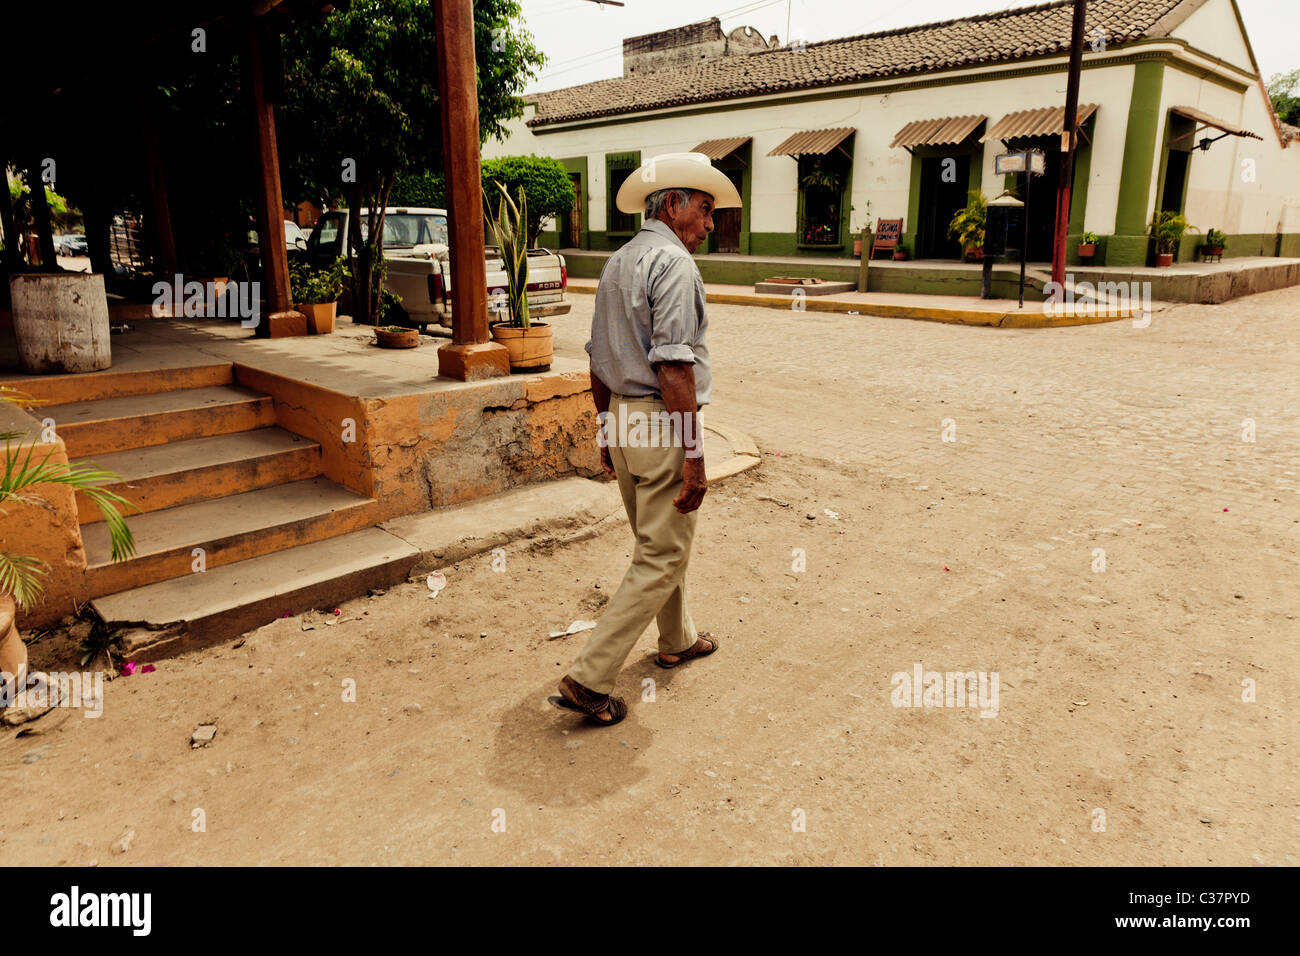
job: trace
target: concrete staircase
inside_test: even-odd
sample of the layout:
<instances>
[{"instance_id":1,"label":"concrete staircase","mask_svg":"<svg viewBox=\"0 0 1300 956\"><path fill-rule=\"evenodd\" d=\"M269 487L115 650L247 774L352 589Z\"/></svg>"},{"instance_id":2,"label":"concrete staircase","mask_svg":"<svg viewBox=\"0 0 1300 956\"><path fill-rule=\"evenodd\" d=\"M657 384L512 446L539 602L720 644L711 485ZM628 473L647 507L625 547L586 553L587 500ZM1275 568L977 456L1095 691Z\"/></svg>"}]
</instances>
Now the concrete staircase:
<instances>
[{"instance_id":1,"label":"concrete staircase","mask_svg":"<svg viewBox=\"0 0 1300 956\"><path fill-rule=\"evenodd\" d=\"M77 503L87 561L86 581L95 611L110 624L127 627L127 651L142 660L221 640L283 615L342 601L405 579L420 552L379 528L378 502L324 478L319 444L278 427L272 397L236 384L233 364L225 363L140 375L110 372L77 377L77 401L58 401L69 396L61 381L35 382L27 390L50 403L33 410L39 418L53 418L70 460L91 463L122 476L122 483L109 487L138 506L127 518L136 542L136 556L116 564L111 559L108 529L96 507L80 493Z\"/></svg>"}]
</instances>

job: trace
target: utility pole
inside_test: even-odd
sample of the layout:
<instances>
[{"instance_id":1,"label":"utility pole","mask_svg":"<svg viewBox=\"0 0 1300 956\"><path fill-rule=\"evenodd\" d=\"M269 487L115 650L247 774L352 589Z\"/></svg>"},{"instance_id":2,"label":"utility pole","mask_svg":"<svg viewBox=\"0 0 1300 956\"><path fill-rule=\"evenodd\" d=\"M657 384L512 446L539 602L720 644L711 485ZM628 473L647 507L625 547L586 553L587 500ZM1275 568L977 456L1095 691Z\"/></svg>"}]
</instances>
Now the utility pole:
<instances>
[{"instance_id":1,"label":"utility pole","mask_svg":"<svg viewBox=\"0 0 1300 956\"><path fill-rule=\"evenodd\" d=\"M1086 0L1074 0L1072 31L1065 111L1063 119L1063 143L1065 147L1059 169L1052 265L1052 281L1063 284L1065 275L1066 239L1068 230L1074 159L1077 136L1077 116L1086 8Z\"/></svg>"}]
</instances>

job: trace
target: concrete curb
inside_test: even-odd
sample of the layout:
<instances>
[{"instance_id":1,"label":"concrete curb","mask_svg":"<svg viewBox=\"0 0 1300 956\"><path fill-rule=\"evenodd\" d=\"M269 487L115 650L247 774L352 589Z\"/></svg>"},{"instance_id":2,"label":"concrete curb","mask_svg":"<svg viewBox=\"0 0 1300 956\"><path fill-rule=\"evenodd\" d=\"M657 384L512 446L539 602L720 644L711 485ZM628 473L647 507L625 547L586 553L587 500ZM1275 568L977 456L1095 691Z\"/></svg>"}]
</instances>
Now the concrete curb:
<instances>
[{"instance_id":1,"label":"concrete curb","mask_svg":"<svg viewBox=\"0 0 1300 956\"><path fill-rule=\"evenodd\" d=\"M1049 316L1038 310L980 310L838 301L834 296L818 297L808 296L804 299L802 311L854 314L886 318L899 318L1001 328L1057 328L1070 326L1105 323L1138 317L1140 313L1133 309L1116 309L1113 314L1106 312L1096 313L1088 312ZM706 301L711 303L754 306L791 311L792 297L737 293L706 292ZM570 283L570 293L594 294L595 287Z\"/></svg>"},{"instance_id":2,"label":"concrete curb","mask_svg":"<svg viewBox=\"0 0 1300 956\"><path fill-rule=\"evenodd\" d=\"M524 539L540 543L565 544L585 540L614 525L627 523L616 482L574 477L525 486L452 507L391 519L379 527L421 553L410 572L411 579ZM732 453L718 460L706 462L706 477L711 485L759 465L762 458L751 436L728 425L709 422L701 426L726 442Z\"/></svg>"}]
</instances>

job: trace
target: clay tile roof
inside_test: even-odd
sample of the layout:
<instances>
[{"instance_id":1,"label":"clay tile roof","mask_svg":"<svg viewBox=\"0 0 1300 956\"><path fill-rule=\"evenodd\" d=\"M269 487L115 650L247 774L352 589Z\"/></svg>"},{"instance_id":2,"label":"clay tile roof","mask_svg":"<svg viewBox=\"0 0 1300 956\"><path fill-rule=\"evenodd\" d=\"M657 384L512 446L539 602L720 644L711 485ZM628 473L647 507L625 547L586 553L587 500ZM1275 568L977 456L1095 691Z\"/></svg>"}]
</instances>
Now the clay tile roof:
<instances>
[{"instance_id":1,"label":"clay tile roof","mask_svg":"<svg viewBox=\"0 0 1300 956\"><path fill-rule=\"evenodd\" d=\"M1069 49L1073 0L1054 0L1049 3L935 23L743 55L719 56L692 67L607 79L537 94L535 115L527 122L532 126L792 90L807 89L1062 53ZM1174 8L1196 0L1089 0L1087 26L1090 45L1094 28L1104 29L1107 48L1149 36L1163 36L1178 21Z\"/></svg>"}]
</instances>

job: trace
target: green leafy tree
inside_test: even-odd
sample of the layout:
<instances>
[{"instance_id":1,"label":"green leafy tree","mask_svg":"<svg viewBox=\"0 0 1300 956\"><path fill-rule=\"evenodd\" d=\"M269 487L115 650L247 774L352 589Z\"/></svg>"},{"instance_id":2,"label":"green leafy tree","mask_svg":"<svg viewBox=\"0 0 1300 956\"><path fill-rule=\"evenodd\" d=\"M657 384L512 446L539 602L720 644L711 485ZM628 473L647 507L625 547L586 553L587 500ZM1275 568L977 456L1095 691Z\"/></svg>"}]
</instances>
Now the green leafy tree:
<instances>
[{"instance_id":1,"label":"green leafy tree","mask_svg":"<svg viewBox=\"0 0 1300 956\"><path fill-rule=\"evenodd\" d=\"M438 208L445 208L446 202L444 177L440 174L428 171L416 173L402 173L398 175L390 196L390 205Z\"/></svg>"},{"instance_id":2,"label":"green leafy tree","mask_svg":"<svg viewBox=\"0 0 1300 956\"><path fill-rule=\"evenodd\" d=\"M503 157L483 162L483 195L495 195L497 182L504 187L508 196L517 196L521 188L526 199L527 247L534 248L543 219L564 215L572 209L575 201L575 192L569 172L553 158L529 155Z\"/></svg>"},{"instance_id":3,"label":"green leafy tree","mask_svg":"<svg viewBox=\"0 0 1300 956\"><path fill-rule=\"evenodd\" d=\"M384 211L400 174L442 169L444 163L436 59L437 39L433 6L429 0L361 0L336 8L321 21L304 23L285 38L286 100L282 114L287 139L300 145L289 160L286 186L312 182L345 199L350 214L349 240L354 256L351 280L354 309L367 322L378 323L381 308ZM504 136L504 122L522 115L521 91L531 75L546 60L519 22L521 9L516 0L476 0L474 13L480 131L482 138Z\"/></svg>"},{"instance_id":4,"label":"green leafy tree","mask_svg":"<svg viewBox=\"0 0 1300 956\"><path fill-rule=\"evenodd\" d=\"M1295 125L1300 125L1300 96L1294 95L1300 83L1300 68L1287 73L1276 73L1270 79L1267 88L1273 108L1280 121Z\"/></svg>"}]
</instances>

